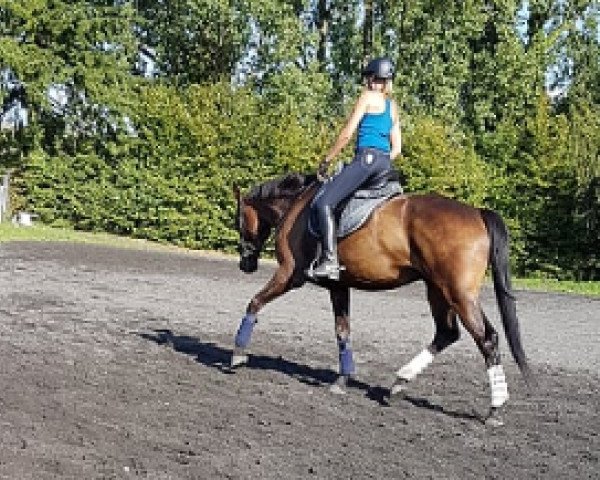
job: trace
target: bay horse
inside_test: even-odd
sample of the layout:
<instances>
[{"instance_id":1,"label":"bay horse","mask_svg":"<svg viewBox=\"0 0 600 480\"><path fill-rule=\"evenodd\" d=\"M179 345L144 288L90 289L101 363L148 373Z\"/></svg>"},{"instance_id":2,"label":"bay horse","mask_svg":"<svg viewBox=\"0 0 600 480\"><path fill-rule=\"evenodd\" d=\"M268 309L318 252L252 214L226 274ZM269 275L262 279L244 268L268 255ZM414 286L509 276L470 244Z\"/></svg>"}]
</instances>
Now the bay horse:
<instances>
[{"instance_id":1,"label":"bay horse","mask_svg":"<svg viewBox=\"0 0 600 480\"><path fill-rule=\"evenodd\" d=\"M438 194L414 194L394 196L375 209L366 224L338 242L338 255L343 268L339 281L311 279L305 273L316 255L317 241L307 228L311 201L320 187L315 175L293 173L256 186L244 197L236 186L234 192L237 204L236 225L239 235L240 269L249 274L257 270L259 256L271 233L275 231L275 253L278 266L271 279L250 301L236 335L231 361L232 368L244 364L248 359L246 352L259 311L268 303L309 281L329 290L335 320L335 333L339 350L339 377L331 387L333 392L343 393L355 369L350 340L350 288L375 291L393 289L421 279L426 284L427 296L435 326L435 333L432 342L398 371L389 392L390 396L399 394L407 382L411 381L431 363L436 355L458 340L460 332L457 316L473 338L485 361L491 390L491 406L487 422L501 425L500 410L508 399L508 391L498 346L498 335L483 311L479 298L487 267L491 266L495 294L508 344L514 360L526 379L530 379L530 369L521 343L515 299L511 291L509 260L508 232L502 217L492 210L476 208Z\"/></svg>"}]
</instances>

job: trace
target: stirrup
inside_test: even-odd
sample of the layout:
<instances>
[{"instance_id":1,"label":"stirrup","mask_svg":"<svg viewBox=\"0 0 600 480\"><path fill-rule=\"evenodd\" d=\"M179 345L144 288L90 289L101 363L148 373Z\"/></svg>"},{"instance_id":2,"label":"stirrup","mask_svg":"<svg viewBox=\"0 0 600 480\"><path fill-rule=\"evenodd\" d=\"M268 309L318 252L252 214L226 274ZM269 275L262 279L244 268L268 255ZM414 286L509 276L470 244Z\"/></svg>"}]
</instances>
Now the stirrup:
<instances>
[{"instance_id":1,"label":"stirrup","mask_svg":"<svg viewBox=\"0 0 600 480\"><path fill-rule=\"evenodd\" d=\"M339 280L340 272L346 268L338 264L328 264L328 261L326 259L320 266L316 266L317 261L315 259L306 271L307 276L314 279L322 279Z\"/></svg>"}]
</instances>

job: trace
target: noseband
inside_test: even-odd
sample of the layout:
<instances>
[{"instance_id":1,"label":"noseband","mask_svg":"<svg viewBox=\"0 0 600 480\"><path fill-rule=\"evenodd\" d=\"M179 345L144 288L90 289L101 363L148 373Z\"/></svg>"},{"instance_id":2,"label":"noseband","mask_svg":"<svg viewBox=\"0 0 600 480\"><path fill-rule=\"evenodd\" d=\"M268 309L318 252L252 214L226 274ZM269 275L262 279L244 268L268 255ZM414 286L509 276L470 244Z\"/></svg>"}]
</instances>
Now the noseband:
<instances>
[{"instance_id":1,"label":"noseband","mask_svg":"<svg viewBox=\"0 0 600 480\"><path fill-rule=\"evenodd\" d=\"M256 255L257 251L257 249L255 245L250 241L246 240L242 238L239 243L239 252L242 258L245 258L250 257Z\"/></svg>"}]
</instances>

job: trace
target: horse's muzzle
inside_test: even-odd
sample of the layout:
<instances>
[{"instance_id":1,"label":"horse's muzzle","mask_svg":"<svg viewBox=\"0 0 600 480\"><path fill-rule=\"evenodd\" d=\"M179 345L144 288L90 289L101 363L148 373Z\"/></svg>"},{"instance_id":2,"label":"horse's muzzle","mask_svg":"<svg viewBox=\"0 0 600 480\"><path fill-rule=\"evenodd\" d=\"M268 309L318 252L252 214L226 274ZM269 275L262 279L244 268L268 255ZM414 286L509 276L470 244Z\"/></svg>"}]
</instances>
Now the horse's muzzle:
<instances>
[{"instance_id":1,"label":"horse's muzzle","mask_svg":"<svg viewBox=\"0 0 600 480\"><path fill-rule=\"evenodd\" d=\"M246 273L252 273L256 271L258 267L259 249L251 242L245 239L241 239L238 247L240 255L240 259L239 266L240 270Z\"/></svg>"},{"instance_id":2,"label":"horse's muzzle","mask_svg":"<svg viewBox=\"0 0 600 480\"><path fill-rule=\"evenodd\" d=\"M246 273L254 273L258 268L258 257L252 256L242 257L240 259L239 266L240 270Z\"/></svg>"}]
</instances>

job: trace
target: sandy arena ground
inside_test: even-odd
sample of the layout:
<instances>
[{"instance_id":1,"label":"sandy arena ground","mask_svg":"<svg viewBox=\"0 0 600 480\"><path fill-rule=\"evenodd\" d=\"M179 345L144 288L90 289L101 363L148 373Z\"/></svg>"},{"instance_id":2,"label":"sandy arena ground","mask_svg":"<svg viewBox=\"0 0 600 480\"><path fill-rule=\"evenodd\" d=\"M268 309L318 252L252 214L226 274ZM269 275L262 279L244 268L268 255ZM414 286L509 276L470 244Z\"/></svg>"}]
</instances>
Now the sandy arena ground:
<instances>
[{"instance_id":1,"label":"sandy arena ground","mask_svg":"<svg viewBox=\"0 0 600 480\"><path fill-rule=\"evenodd\" d=\"M227 369L233 338L248 301L272 274L273 264L264 264L255 275L241 274L234 259L194 254L127 250L62 243L9 243L0 245L0 479L36 479L365 479L584 479L599 478L600 300L580 296L518 292L523 344L538 375L538 387L528 391L508 353L503 332L501 345L511 396L504 428L486 427L480 420L488 409L489 393L484 363L467 333L410 386L406 397L386 406L380 393L391 384L393 373L432 340L433 329L422 285L417 284L392 292L353 292L353 344L358 368L357 383L345 396L333 396L327 388L337 369L337 353L327 292L308 285L266 306L255 329L249 366L233 372ZM502 331L491 289L484 289L484 307L495 326Z\"/></svg>"}]
</instances>

